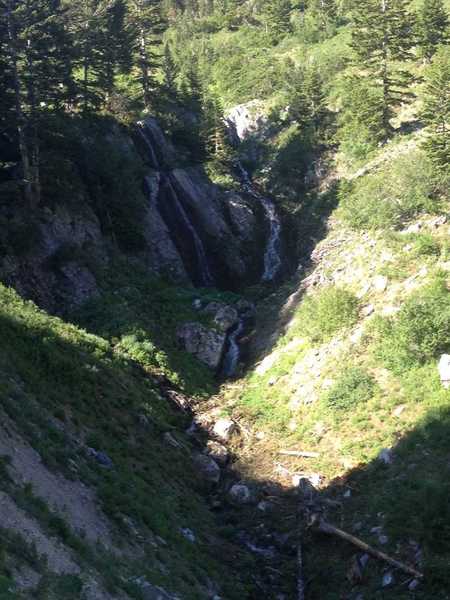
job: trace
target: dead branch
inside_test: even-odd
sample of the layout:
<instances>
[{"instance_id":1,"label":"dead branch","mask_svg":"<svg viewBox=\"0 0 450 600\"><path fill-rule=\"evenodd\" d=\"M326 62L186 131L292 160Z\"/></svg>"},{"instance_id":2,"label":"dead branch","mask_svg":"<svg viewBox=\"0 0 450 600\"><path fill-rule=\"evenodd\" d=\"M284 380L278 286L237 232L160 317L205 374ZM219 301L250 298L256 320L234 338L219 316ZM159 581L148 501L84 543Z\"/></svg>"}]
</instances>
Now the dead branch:
<instances>
[{"instance_id":1,"label":"dead branch","mask_svg":"<svg viewBox=\"0 0 450 600\"><path fill-rule=\"evenodd\" d=\"M306 458L319 458L320 454L315 452L299 451L293 451L283 450L278 452L279 455Z\"/></svg>"},{"instance_id":2,"label":"dead branch","mask_svg":"<svg viewBox=\"0 0 450 600\"><path fill-rule=\"evenodd\" d=\"M358 538L342 530L335 527L327 522L322 518L317 518L313 524L318 531L328 534L336 536L354 545L363 551L377 558L386 562L392 566L401 570L417 578L424 578L423 574L412 567L395 559L371 546Z\"/></svg>"}]
</instances>

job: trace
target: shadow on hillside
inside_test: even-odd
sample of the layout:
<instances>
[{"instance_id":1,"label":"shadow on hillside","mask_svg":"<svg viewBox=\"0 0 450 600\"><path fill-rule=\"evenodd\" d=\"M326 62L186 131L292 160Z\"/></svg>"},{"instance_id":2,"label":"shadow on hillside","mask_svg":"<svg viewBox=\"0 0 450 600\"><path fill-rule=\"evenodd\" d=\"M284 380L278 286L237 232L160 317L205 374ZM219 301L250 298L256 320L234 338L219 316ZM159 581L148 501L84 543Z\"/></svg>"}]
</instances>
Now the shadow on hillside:
<instances>
[{"instance_id":1,"label":"shadow on hillside","mask_svg":"<svg viewBox=\"0 0 450 600\"><path fill-rule=\"evenodd\" d=\"M239 461L223 471L220 486L201 486L190 458L191 451L201 451L209 434L200 428L198 437L187 437L184 431L189 422L189 411L183 415L170 408L167 396L154 395L147 374L134 363L116 358L100 340L88 336L56 319L50 319L29 305L14 299L11 305L3 303L0 318L0 339L4 349L0 362L1 403L26 438L37 448L47 463L61 471L71 458L81 467L84 461L79 448L71 444L72 432L83 431L86 443L107 454L113 462L114 469L95 469L100 500L107 514L121 522L121 515L131 513L137 523L163 537L191 566L212 553L228 573L237 572L237 578L245 583L247 592L241 592L241 600L273 598L295 599L298 500L288 478L284 489L267 477L260 477L256 469L241 469ZM387 465L378 459L354 469L318 492L317 505L326 510L326 520L403 561L424 570L426 577L412 596L408 590L412 577L393 570L394 583L382 589L381 581L389 568L381 562L371 558L356 582L354 557L363 554L346 542L308 531L304 539L304 571L308 600L367 599L414 598L444 600L450 593L450 409L435 410L391 449ZM255 509L255 504L234 509L225 499L231 485L242 479L258 490L258 494L273 510ZM192 548L179 532L181 525L193 530L198 540ZM309 459L297 465L296 470L311 473L313 462ZM75 477L87 475L82 469ZM285 464L292 469L291 458ZM168 431L172 441L166 442Z\"/></svg>"},{"instance_id":2,"label":"shadow on hillside","mask_svg":"<svg viewBox=\"0 0 450 600\"><path fill-rule=\"evenodd\" d=\"M378 458L347 473L316 493L313 511L321 514L327 522L359 538L375 548L423 573L426 577L419 583L413 576L365 553L352 544L337 537L319 532L312 527L306 529L303 539L304 579L306 586L306 600L375 600L402 599L445 600L450 596L450 410L430 412L424 421L389 450L389 464ZM266 561L282 571L288 585L284 590L289 599L297 598L295 590L298 567L296 562L297 524L295 518L300 499L292 488L278 489L271 481L252 479L250 470L245 481L263 490L269 503L281 498L285 501L284 513L277 515L278 525L282 524L283 529L274 534L263 528L260 523L264 519L249 509L247 518L253 521L253 543L262 550L278 544L287 535L274 562ZM307 477L311 463L309 459L296 469ZM289 469L293 466L292 458L283 462ZM382 585L388 581L390 575L393 580L387 585ZM246 523L245 518L240 517L240 523Z\"/></svg>"}]
</instances>

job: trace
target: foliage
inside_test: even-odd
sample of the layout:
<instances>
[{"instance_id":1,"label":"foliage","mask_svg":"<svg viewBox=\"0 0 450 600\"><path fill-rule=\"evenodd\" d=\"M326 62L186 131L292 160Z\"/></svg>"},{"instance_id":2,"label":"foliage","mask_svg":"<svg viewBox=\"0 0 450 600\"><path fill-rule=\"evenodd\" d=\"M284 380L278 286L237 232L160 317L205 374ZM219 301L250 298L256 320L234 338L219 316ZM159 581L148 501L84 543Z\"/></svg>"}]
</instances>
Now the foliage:
<instances>
[{"instance_id":1,"label":"foliage","mask_svg":"<svg viewBox=\"0 0 450 600\"><path fill-rule=\"evenodd\" d=\"M308 295L303 301L296 314L293 327L290 331L290 335L308 336L312 341L320 342L325 341L344 328L350 327L357 321L358 315L358 300L351 292L343 288L333 286L329 286L316 293Z\"/></svg>"},{"instance_id":2,"label":"foliage","mask_svg":"<svg viewBox=\"0 0 450 600\"><path fill-rule=\"evenodd\" d=\"M423 97L422 119L429 128L429 134L424 144L426 150L437 171L445 178L449 178L450 168L450 47L443 47L435 55L426 75L425 90Z\"/></svg>"},{"instance_id":3,"label":"foliage","mask_svg":"<svg viewBox=\"0 0 450 600\"><path fill-rule=\"evenodd\" d=\"M358 405L367 402L373 395L376 388L376 384L374 378L363 369L359 367L350 367L343 372L333 386L325 396L324 401L327 407L334 411L342 411L340 410L350 411Z\"/></svg>"},{"instance_id":4,"label":"foliage","mask_svg":"<svg viewBox=\"0 0 450 600\"><path fill-rule=\"evenodd\" d=\"M379 172L367 175L349 184L343 185L340 190L340 200L339 215L343 221L355 229L383 229L400 226L406 220L426 211L432 212L438 210L439 203L435 193L435 187L432 176L432 166L421 151L405 155L399 155L390 165Z\"/></svg>"},{"instance_id":5,"label":"foliage","mask_svg":"<svg viewBox=\"0 0 450 600\"><path fill-rule=\"evenodd\" d=\"M399 313L394 318L378 321L378 344L375 354L389 367L398 374L409 368L437 359L440 354L450 350L450 296L445 279L440 277L429 285L413 295L407 300Z\"/></svg>"}]
</instances>

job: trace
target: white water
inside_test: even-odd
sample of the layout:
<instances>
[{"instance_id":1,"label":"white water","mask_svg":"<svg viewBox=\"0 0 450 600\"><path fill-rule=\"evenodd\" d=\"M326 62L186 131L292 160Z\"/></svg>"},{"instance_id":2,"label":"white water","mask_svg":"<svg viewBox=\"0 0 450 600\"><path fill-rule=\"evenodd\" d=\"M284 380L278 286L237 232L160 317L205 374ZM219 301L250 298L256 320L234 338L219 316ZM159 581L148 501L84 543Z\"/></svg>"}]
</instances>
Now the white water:
<instances>
[{"instance_id":1,"label":"white water","mask_svg":"<svg viewBox=\"0 0 450 600\"><path fill-rule=\"evenodd\" d=\"M198 235L196 230L177 193L170 180L170 176L162 175L161 179L160 190L162 185L166 185L170 198L185 231L189 232L193 243L199 271L199 276L200 284L206 287L214 285L214 280L210 271L203 243ZM138 122L138 130L147 147L153 169L162 171L162 168L153 144L152 133L152 129L143 122Z\"/></svg>"},{"instance_id":2,"label":"white water","mask_svg":"<svg viewBox=\"0 0 450 600\"><path fill-rule=\"evenodd\" d=\"M264 271L262 277L262 281L267 282L273 281L279 272L282 265L280 253L281 233L281 223L276 211L275 206L272 200L262 195L255 189L247 172L239 162L238 167L240 171L244 185L245 190L259 201L263 207L270 226L269 236L264 256Z\"/></svg>"},{"instance_id":3,"label":"white water","mask_svg":"<svg viewBox=\"0 0 450 600\"><path fill-rule=\"evenodd\" d=\"M167 180L167 184L169 192L172 198L173 203L183 223L184 227L188 230L192 237L196 254L198 266L200 271L201 280L201 284L205 286L209 286L213 285L214 281L210 271L203 243L198 234L187 213L174 188L169 180Z\"/></svg>"},{"instance_id":4,"label":"white water","mask_svg":"<svg viewBox=\"0 0 450 600\"><path fill-rule=\"evenodd\" d=\"M233 376L236 372L240 356L239 339L244 330L244 321L241 319L238 324L228 337L228 342L229 346L224 358L222 373L224 377L228 378Z\"/></svg>"}]
</instances>

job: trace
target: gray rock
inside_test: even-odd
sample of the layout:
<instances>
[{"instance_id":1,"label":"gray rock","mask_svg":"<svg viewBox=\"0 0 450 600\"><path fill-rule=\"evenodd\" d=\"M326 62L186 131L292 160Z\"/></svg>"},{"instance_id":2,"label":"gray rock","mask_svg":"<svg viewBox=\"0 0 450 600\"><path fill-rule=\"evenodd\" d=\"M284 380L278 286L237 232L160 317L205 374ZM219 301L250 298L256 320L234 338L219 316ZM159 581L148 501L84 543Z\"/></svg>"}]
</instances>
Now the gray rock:
<instances>
[{"instance_id":1,"label":"gray rock","mask_svg":"<svg viewBox=\"0 0 450 600\"><path fill-rule=\"evenodd\" d=\"M166 591L159 587L151 584L143 577L139 577L137 578L133 578L132 582L139 587L141 592L143 600L176 600L176 597L167 593Z\"/></svg>"},{"instance_id":2,"label":"gray rock","mask_svg":"<svg viewBox=\"0 0 450 600\"><path fill-rule=\"evenodd\" d=\"M106 453L102 451L97 451L93 448L87 447L87 454L93 458L103 467L110 469L114 468L114 463Z\"/></svg>"},{"instance_id":3,"label":"gray rock","mask_svg":"<svg viewBox=\"0 0 450 600\"><path fill-rule=\"evenodd\" d=\"M222 418L217 421L214 425L213 432L216 436L224 441L229 441L231 437L237 428L235 423L231 419Z\"/></svg>"},{"instance_id":4,"label":"gray rock","mask_svg":"<svg viewBox=\"0 0 450 600\"><path fill-rule=\"evenodd\" d=\"M219 327L221 331L226 332L230 330L234 326L238 323L239 319L238 313L236 309L230 306L224 306L218 310L214 317L214 323Z\"/></svg>"},{"instance_id":5,"label":"gray rock","mask_svg":"<svg viewBox=\"0 0 450 600\"><path fill-rule=\"evenodd\" d=\"M393 460L393 455L392 450L388 449L384 449L378 454L378 459L386 465L388 465L392 464Z\"/></svg>"},{"instance_id":6,"label":"gray rock","mask_svg":"<svg viewBox=\"0 0 450 600\"><path fill-rule=\"evenodd\" d=\"M438 366L440 378L442 384L445 389L450 389L450 355L444 353L440 358Z\"/></svg>"},{"instance_id":7,"label":"gray rock","mask_svg":"<svg viewBox=\"0 0 450 600\"><path fill-rule=\"evenodd\" d=\"M268 122L268 117L266 113L264 103L259 100L253 100L243 104L235 106L226 113L226 119L231 126L237 138L242 141L254 135L262 136Z\"/></svg>"},{"instance_id":8,"label":"gray rock","mask_svg":"<svg viewBox=\"0 0 450 600\"><path fill-rule=\"evenodd\" d=\"M421 582L417 579L415 579L411 581L408 586L409 591L414 591L419 587L420 583Z\"/></svg>"},{"instance_id":9,"label":"gray rock","mask_svg":"<svg viewBox=\"0 0 450 600\"><path fill-rule=\"evenodd\" d=\"M212 458L221 465L226 465L229 459L229 453L226 447L218 442L211 440L209 440L205 449L203 452Z\"/></svg>"},{"instance_id":10,"label":"gray rock","mask_svg":"<svg viewBox=\"0 0 450 600\"><path fill-rule=\"evenodd\" d=\"M202 362L212 369L218 369L223 354L226 340L226 334L210 330L200 323L193 322L183 324L178 330L177 335L178 339L183 345L186 351L194 355Z\"/></svg>"},{"instance_id":11,"label":"gray rock","mask_svg":"<svg viewBox=\"0 0 450 600\"><path fill-rule=\"evenodd\" d=\"M195 468L201 477L205 480L211 483L217 484L219 482L221 475L221 471L219 466L215 460L209 456L204 454L196 453L193 459Z\"/></svg>"},{"instance_id":12,"label":"gray rock","mask_svg":"<svg viewBox=\"0 0 450 600\"><path fill-rule=\"evenodd\" d=\"M389 571L385 573L382 579L382 587L387 587L393 584L394 584L395 581L394 576L392 572Z\"/></svg>"},{"instance_id":13,"label":"gray rock","mask_svg":"<svg viewBox=\"0 0 450 600\"><path fill-rule=\"evenodd\" d=\"M196 537L194 533L191 529L187 528L182 528L181 527L180 532L186 539L192 543L195 543L196 541Z\"/></svg>"},{"instance_id":14,"label":"gray rock","mask_svg":"<svg viewBox=\"0 0 450 600\"><path fill-rule=\"evenodd\" d=\"M252 504L255 500L255 496L251 490L248 486L242 483L238 483L233 485L230 489L228 493L227 497L230 503L235 506L243 506Z\"/></svg>"}]
</instances>

